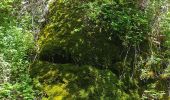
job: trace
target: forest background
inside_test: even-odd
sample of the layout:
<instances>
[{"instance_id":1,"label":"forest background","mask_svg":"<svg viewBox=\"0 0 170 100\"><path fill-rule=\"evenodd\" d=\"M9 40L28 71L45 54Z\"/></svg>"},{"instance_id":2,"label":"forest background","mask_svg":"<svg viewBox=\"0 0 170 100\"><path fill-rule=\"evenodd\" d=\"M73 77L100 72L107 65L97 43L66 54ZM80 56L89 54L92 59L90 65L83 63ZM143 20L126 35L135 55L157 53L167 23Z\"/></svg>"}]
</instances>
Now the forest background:
<instances>
[{"instance_id":1,"label":"forest background","mask_svg":"<svg viewBox=\"0 0 170 100\"><path fill-rule=\"evenodd\" d=\"M170 83L169 82L170 69L169 62L170 54L169 50L170 46L170 23L169 0L48 0L1 0L0 5L0 99L5 100L61 100L65 99L82 100L141 100L168 100Z\"/></svg>"}]
</instances>

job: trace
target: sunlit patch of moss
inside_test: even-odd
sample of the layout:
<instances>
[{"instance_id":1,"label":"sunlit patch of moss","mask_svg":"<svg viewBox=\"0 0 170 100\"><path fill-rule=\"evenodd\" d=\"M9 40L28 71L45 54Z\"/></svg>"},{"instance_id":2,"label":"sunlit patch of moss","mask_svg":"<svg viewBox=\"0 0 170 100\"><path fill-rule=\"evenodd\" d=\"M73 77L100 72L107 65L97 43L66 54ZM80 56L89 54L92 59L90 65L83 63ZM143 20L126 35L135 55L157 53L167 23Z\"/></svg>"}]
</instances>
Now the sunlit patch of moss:
<instances>
[{"instance_id":1,"label":"sunlit patch of moss","mask_svg":"<svg viewBox=\"0 0 170 100\"><path fill-rule=\"evenodd\" d=\"M46 84L45 86L44 84L44 90L47 94L49 97L47 98L52 98L54 100L62 100L63 98L64 97L65 97L69 94L66 88L67 84L60 84L50 85Z\"/></svg>"}]
</instances>

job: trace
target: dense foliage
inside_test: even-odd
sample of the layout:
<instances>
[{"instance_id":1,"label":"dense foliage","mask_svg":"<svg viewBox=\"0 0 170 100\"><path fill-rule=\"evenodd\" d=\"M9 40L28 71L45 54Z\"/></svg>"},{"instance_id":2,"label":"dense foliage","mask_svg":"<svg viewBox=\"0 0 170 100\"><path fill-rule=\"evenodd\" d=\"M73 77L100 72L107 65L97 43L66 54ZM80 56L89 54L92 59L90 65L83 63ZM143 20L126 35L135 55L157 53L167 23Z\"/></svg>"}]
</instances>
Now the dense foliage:
<instances>
[{"instance_id":1,"label":"dense foliage","mask_svg":"<svg viewBox=\"0 0 170 100\"><path fill-rule=\"evenodd\" d=\"M17 99L24 99L28 100L29 99L33 99L34 93L30 84L31 80L28 73L27 69L29 65L29 63L27 57L27 52L29 48L32 48L33 44L32 38L32 34L23 29L18 27L16 19L18 18L16 16L17 12L17 8L16 7L19 1L7 0L3 0L5 1L1 1L0 6L1 17L0 20L1 24L0 25L0 48L1 60L0 69L1 73L0 89L0 99L6 100Z\"/></svg>"},{"instance_id":2,"label":"dense foliage","mask_svg":"<svg viewBox=\"0 0 170 100\"><path fill-rule=\"evenodd\" d=\"M169 85L168 79L170 74L169 63L170 54L169 50L170 44L170 30L169 26L170 18L170 14L168 10L169 5L169 0L37 0L3 0L0 3L0 22L0 74L0 99L32 100L36 99L51 100L69 99L78 100L84 99L87 100L141 100L139 99L146 100L164 100L168 99Z\"/></svg>"}]
</instances>

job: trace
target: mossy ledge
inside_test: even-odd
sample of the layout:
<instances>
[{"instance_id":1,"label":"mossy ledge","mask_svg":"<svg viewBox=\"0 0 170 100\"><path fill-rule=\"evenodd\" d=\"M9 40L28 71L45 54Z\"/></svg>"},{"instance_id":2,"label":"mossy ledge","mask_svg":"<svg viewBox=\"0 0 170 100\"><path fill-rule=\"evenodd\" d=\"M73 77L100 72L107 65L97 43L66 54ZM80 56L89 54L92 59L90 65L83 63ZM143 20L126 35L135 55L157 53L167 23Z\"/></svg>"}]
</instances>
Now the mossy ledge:
<instances>
[{"instance_id":1,"label":"mossy ledge","mask_svg":"<svg viewBox=\"0 0 170 100\"><path fill-rule=\"evenodd\" d=\"M31 68L31 75L34 79L34 81L35 87L40 89L44 91L46 95L46 96L43 97L43 100L105 100L110 100L114 98L116 99L114 100L128 100L126 99L130 96L123 92L120 87L119 87L121 83L118 80L115 74L108 70L101 70L94 67L88 65L80 66L75 65L71 64L57 64L46 62L39 61L35 63L34 63Z\"/></svg>"}]
</instances>

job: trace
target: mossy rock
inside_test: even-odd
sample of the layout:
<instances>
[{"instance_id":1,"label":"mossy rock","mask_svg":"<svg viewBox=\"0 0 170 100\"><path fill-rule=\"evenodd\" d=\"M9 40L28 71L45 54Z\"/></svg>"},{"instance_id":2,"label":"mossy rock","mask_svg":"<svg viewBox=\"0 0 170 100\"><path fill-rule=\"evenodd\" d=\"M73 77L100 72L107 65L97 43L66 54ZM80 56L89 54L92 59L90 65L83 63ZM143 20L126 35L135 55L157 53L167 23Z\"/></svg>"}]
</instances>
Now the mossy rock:
<instances>
[{"instance_id":1,"label":"mossy rock","mask_svg":"<svg viewBox=\"0 0 170 100\"><path fill-rule=\"evenodd\" d=\"M136 2L131 1L127 3L127 1L122 1L123 5L121 2L112 0L113 1L107 0L70 0L72 1L66 0L52 0L53 1L49 6L49 12L46 16L46 21L43 26L41 30L39 38L38 43L40 47L40 60L47 60L51 62L73 63L86 64L96 66L111 66L118 61L122 61L127 53L127 50L129 56L133 57L135 49L132 48L138 46L142 51L144 47L148 46L147 40L149 29L148 30L149 25L147 19L148 19L146 14L137 8L135 8ZM128 51L128 47L133 47ZM57 58L63 59L61 60Z\"/></svg>"},{"instance_id":2,"label":"mossy rock","mask_svg":"<svg viewBox=\"0 0 170 100\"><path fill-rule=\"evenodd\" d=\"M43 97L43 100L114 100L128 100L126 99L130 97L125 93L123 92L122 91L119 87L119 82L117 78L111 71L107 70L100 70L88 65L80 66L69 64L55 64L47 62L36 62L36 63L32 65L31 72L32 77L34 77L35 88L36 87L43 90L45 92L46 96Z\"/></svg>"},{"instance_id":3,"label":"mossy rock","mask_svg":"<svg viewBox=\"0 0 170 100\"><path fill-rule=\"evenodd\" d=\"M108 29L112 26L105 25L101 22L97 23L96 20L91 19L91 14L93 13L92 9L87 5L93 4L91 5L95 7L95 2L97 7L95 9L100 6L100 5L97 0L92 1L90 0L85 1L79 0L68 1L62 0L53 0L53 3L50 5L49 12L46 19L47 21L44 26L41 30L39 38L38 43L39 44L41 49L40 52L40 59L43 60L52 62L63 63L72 63L87 64L97 66L107 66L111 65L113 61L119 57L121 46L121 42L119 38L115 35L113 37L109 35L114 33ZM97 13L97 11L94 12ZM59 60L62 59L62 61ZM112 38L111 40L109 39Z\"/></svg>"}]
</instances>

